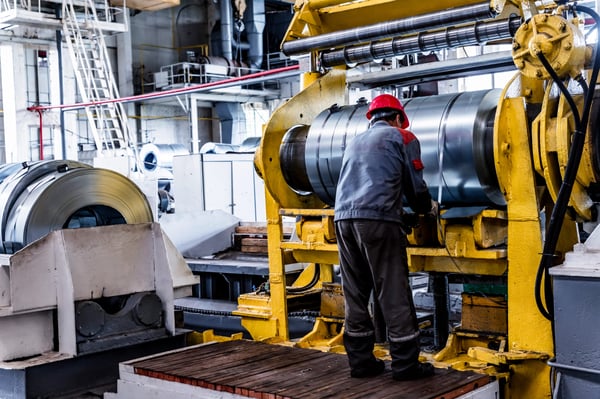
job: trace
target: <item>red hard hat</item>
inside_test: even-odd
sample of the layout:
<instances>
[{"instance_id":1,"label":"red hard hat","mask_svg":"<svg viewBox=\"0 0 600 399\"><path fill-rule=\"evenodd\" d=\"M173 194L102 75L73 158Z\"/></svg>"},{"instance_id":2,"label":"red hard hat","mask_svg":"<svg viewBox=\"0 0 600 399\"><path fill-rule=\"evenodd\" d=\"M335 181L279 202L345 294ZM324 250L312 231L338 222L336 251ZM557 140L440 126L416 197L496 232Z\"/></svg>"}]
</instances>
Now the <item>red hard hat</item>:
<instances>
[{"instance_id":1,"label":"red hard hat","mask_svg":"<svg viewBox=\"0 0 600 399\"><path fill-rule=\"evenodd\" d=\"M388 94L382 94L375 97L370 104L366 115L368 119L371 119L372 113L374 111L382 109L392 109L398 111L402 115L403 119L402 123L401 128L406 129L409 125L409 121L403 106L399 100L395 96Z\"/></svg>"}]
</instances>

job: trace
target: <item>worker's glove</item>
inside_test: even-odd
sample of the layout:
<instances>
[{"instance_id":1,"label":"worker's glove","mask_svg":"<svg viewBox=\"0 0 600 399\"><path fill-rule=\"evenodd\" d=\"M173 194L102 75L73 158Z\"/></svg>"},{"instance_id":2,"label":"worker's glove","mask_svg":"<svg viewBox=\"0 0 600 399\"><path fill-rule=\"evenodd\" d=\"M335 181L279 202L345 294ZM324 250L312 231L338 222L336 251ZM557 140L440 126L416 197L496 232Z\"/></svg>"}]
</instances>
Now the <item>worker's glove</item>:
<instances>
[{"instance_id":1,"label":"worker's glove","mask_svg":"<svg viewBox=\"0 0 600 399\"><path fill-rule=\"evenodd\" d=\"M414 213L410 213L408 212L403 214L402 219L403 227L410 230L411 229L419 225L419 218L418 214Z\"/></svg>"},{"instance_id":2,"label":"worker's glove","mask_svg":"<svg viewBox=\"0 0 600 399\"><path fill-rule=\"evenodd\" d=\"M431 209L426 215L427 218L436 219L438 215L439 211L439 203L436 201L432 199L431 202Z\"/></svg>"}]
</instances>

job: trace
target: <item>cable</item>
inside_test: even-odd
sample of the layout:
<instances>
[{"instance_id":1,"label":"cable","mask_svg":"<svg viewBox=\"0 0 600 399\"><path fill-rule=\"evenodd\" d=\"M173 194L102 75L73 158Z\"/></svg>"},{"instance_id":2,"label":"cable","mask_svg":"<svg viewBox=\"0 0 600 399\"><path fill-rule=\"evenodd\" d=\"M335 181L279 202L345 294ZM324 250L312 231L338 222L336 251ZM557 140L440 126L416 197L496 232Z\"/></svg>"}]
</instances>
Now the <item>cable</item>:
<instances>
[{"instance_id":1,"label":"cable","mask_svg":"<svg viewBox=\"0 0 600 399\"><path fill-rule=\"evenodd\" d=\"M541 52L537 54L540 61L557 84L571 108L575 122L575 128L564 177L551 216L547 231L542 255L536 276L535 287L535 297L538 308L544 317L553 321L553 296L551 282L547 272L551 266L562 225L576 176L585 142L585 137L600 66L600 39L596 44L595 56L593 62L589 88L582 86L585 92L583 111L580 119L575 103L562 82L545 57ZM583 6L574 5L574 7L589 15L595 20L596 28L600 25L600 17L593 9ZM542 302L541 293L542 281L543 279L545 304ZM581 78L575 79L581 84Z\"/></svg>"},{"instance_id":2,"label":"cable","mask_svg":"<svg viewBox=\"0 0 600 399\"><path fill-rule=\"evenodd\" d=\"M551 76L553 80L557 85L567 101L572 111L575 122L576 130L581 130L581 121L577 107L572 97L567 88L557 74L541 51L537 55L537 56L545 68Z\"/></svg>"},{"instance_id":3,"label":"cable","mask_svg":"<svg viewBox=\"0 0 600 399\"><path fill-rule=\"evenodd\" d=\"M311 280L307 285L300 287L286 287L286 292L289 294L297 294L302 293L309 290L315 286L319 280L320 276L320 265L317 263L315 263L315 270L313 276Z\"/></svg>"},{"instance_id":4,"label":"cable","mask_svg":"<svg viewBox=\"0 0 600 399\"><path fill-rule=\"evenodd\" d=\"M572 165L576 162L578 168L582 148L585 140L577 140L581 135L582 127L579 112L572 97L561 80L542 53L540 52L537 56L561 91L569 105L572 111L575 124L575 132L567 165L567 169L557 197L555 206L552 212L548 228L546 234L542 255L536 276L535 283L535 297L538 308L544 317L550 320L552 319L551 308L553 301L550 296L551 288L549 284L550 280L547 275L548 270L552 265L552 261L560 233L564 216L568 203L572 188L573 180L566 178L573 173L568 169L573 169ZM542 289L541 291L542 282L544 283L545 305L541 297ZM582 137L585 138L585 132Z\"/></svg>"}]
</instances>

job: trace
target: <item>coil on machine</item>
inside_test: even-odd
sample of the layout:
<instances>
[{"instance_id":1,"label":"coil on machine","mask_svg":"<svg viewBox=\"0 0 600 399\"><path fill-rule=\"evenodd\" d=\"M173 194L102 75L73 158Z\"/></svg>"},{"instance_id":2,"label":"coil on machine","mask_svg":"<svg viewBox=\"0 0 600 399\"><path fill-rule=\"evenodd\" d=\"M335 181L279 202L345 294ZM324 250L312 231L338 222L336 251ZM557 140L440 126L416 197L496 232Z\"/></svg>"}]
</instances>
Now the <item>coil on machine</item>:
<instances>
[{"instance_id":1,"label":"coil on machine","mask_svg":"<svg viewBox=\"0 0 600 399\"><path fill-rule=\"evenodd\" d=\"M123 224L133 224L153 222L153 214L146 197L136 184L121 174L107 169L93 168L89 165L73 161L41 161L28 164L8 164L0 167L0 209L2 246L0 252L11 254L51 232L59 229L89 227Z\"/></svg>"}]
</instances>

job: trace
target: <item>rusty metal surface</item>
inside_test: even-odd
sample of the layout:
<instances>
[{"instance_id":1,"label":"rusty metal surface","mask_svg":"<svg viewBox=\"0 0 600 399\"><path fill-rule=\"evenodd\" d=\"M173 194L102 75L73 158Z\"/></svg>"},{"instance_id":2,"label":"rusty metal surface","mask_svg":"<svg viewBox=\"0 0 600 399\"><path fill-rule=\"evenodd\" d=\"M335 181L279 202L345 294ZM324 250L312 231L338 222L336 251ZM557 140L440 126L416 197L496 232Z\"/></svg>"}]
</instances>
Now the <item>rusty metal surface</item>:
<instances>
[{"instance_id":1,"label":"rusty metal surface","mask_svg":"<svg viewBox=\"0 0 600 399\"><path fill-rule=\"evenodd\" d=\"M392 380L388 363L386 372L378 377L366 379L351 379L345 355L321 352L316 350L289 347L245 340L237 340L194 347L181 351L159 355L132 363L135 373L159 379L177 382L254 398L277 399L313 399L332 398L356 399L360 398L453 399L488 383L491 377L475 373L437 369L434 377L418 381L398 382Z\"/></svg>"}]
</instances>

